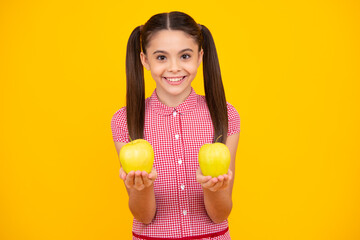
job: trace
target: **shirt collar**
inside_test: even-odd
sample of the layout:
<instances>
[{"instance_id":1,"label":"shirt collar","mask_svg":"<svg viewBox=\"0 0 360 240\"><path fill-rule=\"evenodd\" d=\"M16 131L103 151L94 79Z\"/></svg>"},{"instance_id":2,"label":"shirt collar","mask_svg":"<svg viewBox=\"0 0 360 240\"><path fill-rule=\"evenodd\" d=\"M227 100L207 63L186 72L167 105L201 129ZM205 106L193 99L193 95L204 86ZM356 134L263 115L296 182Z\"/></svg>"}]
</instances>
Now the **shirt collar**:
<instances>
[{"instance_id":1,"label":"shirt collar","mask_svg":"<svg viewBox=\"0 0 360 240\"><path fill-rule=\"evenodd\" d=\"M185 99L186 100L176 107L170 107L160 102L156 93L156 88L154 91L151 96L149 100L151 100L149 102L151 109L160 115L168 115L173 114L174 111L181 114L186 114L186 113L191 111L196 107L197 101L197 95L193 88L191 88L191 90L190 95Z\"/></svg>"}]
</instances>

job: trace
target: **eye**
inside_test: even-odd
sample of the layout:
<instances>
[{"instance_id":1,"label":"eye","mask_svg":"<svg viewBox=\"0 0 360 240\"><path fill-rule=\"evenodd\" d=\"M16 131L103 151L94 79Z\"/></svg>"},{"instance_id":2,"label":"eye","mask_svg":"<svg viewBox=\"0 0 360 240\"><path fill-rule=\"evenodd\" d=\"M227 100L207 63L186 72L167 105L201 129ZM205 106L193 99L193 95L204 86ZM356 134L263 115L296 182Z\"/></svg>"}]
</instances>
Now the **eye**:
<instances>
[{"instance_id":1,"label":"eye","mask_svg":"<svg viewBox=\"0 0 360 240\"><path fill-rule=\"evenodd\" d=\"M189 59L191 56L188 54L184 54L180 57L183 59Z\"/></svg>"},{"instance_id":2,"label":"eye","mask_svg":"<svg viewBox=\"0 0 360 240\"><path fill-rule=\"evenodd\" d=\"M167 58L163 55L160 55L155 58L158 60L163 61Z\"/></svg>"}]
</instances>

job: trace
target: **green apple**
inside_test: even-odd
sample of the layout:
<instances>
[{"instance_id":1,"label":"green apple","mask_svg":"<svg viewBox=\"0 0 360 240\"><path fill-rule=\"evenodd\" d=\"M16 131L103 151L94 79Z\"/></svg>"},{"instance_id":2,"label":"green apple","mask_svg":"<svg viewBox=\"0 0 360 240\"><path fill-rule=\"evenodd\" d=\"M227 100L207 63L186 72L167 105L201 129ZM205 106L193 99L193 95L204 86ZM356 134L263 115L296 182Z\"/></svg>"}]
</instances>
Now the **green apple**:
<instances>
[{"instance_id":1,"label":"green apple","mask_svg":"<svg viewBox=\"0 0 360 240\"><path fill-rule=\"evenodd\" d=\"M226 145L222 143L217 142L210 144L205 144L200 148L198 158L199 164L203 175L206 176L218 177L220 175L227 174L229 169L230 163L231 158L229 149Z\"/></svg>"},{"instance_id":2,"label":"green apple","mask_svg":"<svg viewBox=\"0 0 360 240\"><path fill-rule=\"evenodd\" d=\"M128 143L121 148L119 155L120 162L122 167L126 173L128 173L133 170L134 171L140 170L141 171L145 171L148 173L150 173L152 169L154 160L154 152L151 144L147 141L143 139L137 139Z\"/></svg>"}]
</instances>

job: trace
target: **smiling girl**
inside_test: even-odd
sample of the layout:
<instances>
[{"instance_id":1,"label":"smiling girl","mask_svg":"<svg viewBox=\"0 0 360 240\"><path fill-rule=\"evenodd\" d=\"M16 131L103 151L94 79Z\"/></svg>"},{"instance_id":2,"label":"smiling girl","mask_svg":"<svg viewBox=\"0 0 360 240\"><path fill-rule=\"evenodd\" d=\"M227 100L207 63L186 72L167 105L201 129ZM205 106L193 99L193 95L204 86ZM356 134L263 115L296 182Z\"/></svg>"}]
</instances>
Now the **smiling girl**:
<instances>
[{"instance_id":1,"label":"smiling girl","mask_svg":"<svg viewBox=\"0 0 360 240\"><path fill-rule=\"evenodd\" d=\"M117 152L131 139L145 139L153 146L155 157L153 170L149 173L137 171L126 172L120 168L120 177L124 181L129 197L129 208L133 215L133 239L231 239L227 220L232 208L232 192L234 180L235 161L240 129L240 118L235 108L226 101L215 44L209 30L203 25L198 24L188 15L179 11L154 15L145 24L134 29L128 41L126 61L127 89L127 105L116 112L113 117L111 123L113 138ZM231 161L228 173L217 177L203 176L199 167L198 158L199 149L203 144L214 142L217 138L229 148L231 155ZM197 95L191 85L196 75L201 62L203 62L205 96ZM151 96L145 100L145 92L143 67L150 71L156 83L156 88Z\"/></svg>"}]
</instances>

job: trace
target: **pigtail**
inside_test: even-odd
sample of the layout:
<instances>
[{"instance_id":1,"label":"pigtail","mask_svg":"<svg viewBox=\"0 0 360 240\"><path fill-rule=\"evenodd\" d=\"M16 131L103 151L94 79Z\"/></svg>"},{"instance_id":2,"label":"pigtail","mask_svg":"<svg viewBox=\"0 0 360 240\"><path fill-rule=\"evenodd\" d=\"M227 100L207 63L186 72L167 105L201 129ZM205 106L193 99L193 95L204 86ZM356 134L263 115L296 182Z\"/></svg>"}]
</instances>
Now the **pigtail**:
<instances>
[{"instance_id":1,"label":"pigtail","mask_svg":"<svg viewBox=\"0 0 360 240\"><path fill-rule=\"evenodd\" d=\"M203 42L202 47L204 52L203 59L203 70L204 82L205 96L212 120L214 128L214 141L220 136L221 136L217 142L225 143L227 138L228 124L227 104L226 103L225 93L222 81L219 63L216 49L214 41L210 32L204 25L200 25L202 36L203 34Z\"/></svg>"},{"instance_id":2,"label":"pigtail","mask_svg":"<svg viewBox=\"0 0 360 240\"><path fill-rule=\"evenodd\" d=\"M131 34L127 44L126 63L126 69L127 89L126 98L127 120L127 124L129 135L132 140L143 138L144 125L145 117L145 88L143 67L140 58L141 49L140 36L140 27L136 27Z\"/></svg>"}]
</instances>

